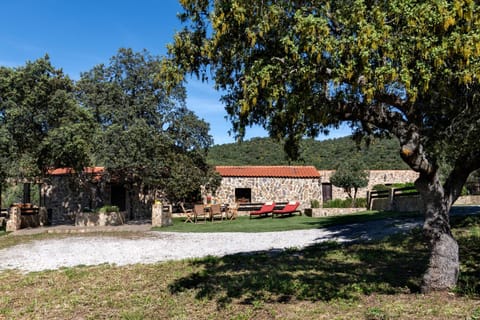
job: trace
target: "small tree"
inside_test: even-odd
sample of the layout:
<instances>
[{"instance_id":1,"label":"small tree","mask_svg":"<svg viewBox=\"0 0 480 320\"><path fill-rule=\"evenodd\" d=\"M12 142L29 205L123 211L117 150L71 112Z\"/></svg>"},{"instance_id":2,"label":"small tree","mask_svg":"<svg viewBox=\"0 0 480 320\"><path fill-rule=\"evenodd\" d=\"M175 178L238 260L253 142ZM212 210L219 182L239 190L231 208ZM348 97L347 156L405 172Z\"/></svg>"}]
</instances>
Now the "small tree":
<instances>
[{"instance_id":1,"label":"small tree","mask_svg":"<svg viewBox=\"0 0 480 320\"><path fill-rule=\"evenodd\" d=\"M368 172L364 170L364 166L362 162L349 160L351 161L343 161L338 167L336 171L331 178L331 182L333 185L344 189L344 190L352 200L352 207L355 207L357 194L359 188L367 187L368 183Z\"/></svg>"}]
</instances>

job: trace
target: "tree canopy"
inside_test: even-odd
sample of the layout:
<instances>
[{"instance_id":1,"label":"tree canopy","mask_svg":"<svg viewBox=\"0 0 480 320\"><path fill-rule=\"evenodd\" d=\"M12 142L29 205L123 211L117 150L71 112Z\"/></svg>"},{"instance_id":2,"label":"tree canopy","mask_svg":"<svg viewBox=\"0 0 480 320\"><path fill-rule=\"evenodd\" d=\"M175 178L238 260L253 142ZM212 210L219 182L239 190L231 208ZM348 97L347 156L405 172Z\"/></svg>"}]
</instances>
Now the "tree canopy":
<instances>
[{"instance_id":1,"label":"tree canopy","mask_svg":"<svg viewBox=\"0 0 480 320\"><path fill-rule=\"evenodd\" d=\"M239 143L232 143L212 146L209 150L207 158L208 163L215 165L231 165L235 166L248 165L312 165L321 170L331 170L335 169L344 161L354 156L362 161L368 170L405 170L410 168L402 161L398 152L399 145L397 140L393 139L376 139L367 146L363 144L357 144L350 136L339 138L331 139L320 141L312 139L303 139L299 145L299 156L297 160L288 159L282 151L282 141L277 141L270 138L255 138Z\"/></svg>"},{"instance_id":2,"label":"tree canopy","mask_svg":"<svg viewBox=\"0 0 480 320\"><path fill-rule=\"evenodd\" d=\"M207 151L213 141L209 133L209 124L197 117L185 104L186 90L181 84L167 92L163 84L157 80L161 64L160 58L152 56L146 51L136 53L129 49L120 49L107 65L101 64L82 74L80 80L75 83L59 69L53 67L48 56L15 68L0 67L0 183L9 178L22 180L44 177L51 168L71 167L82 177L83 168L90 165L104 166L109 174L106 178L114 177L114 181L122 184L132 191L134 185L144 192L159 191L158 195L176 202L199 192L201 185L209 185L212 189L219 184L219 177L206 162Z\"/></svg>"},{"instance_id":3,"label":"tree canopy","mask_svg":"<svg viewBox=\"0 0 480 320\"><path fill-rule=\"evenodd\" d=\"M82 168L90 163L91 150L90 143L92 128L92 119L88 113L78 105L75 96L74 82L59 69L55 69L51 64L49 57L45 57L32 62L27 62L25 66L14 68L0 67L0 129L2 133L0 141L3 177L26 178L43 177L49 168L64 167Z\"/></svg>"},{"instance_id":4,"label":"tree canopy","mask_svg":"<svg viewBox=\"0 0 480 320\"><path fill-rule=\"evenodd\" d=\"M185 107L185 90L183 86L179 86L167 93L163 85L154 78L160 71L160 59L151 55L145 51L136 53L129 49L120 49L107 65L98 65L88 72L82 74L78 85L80 102L93 115L98 126L93 140L95 162L104 166L112 176L121 177L121 181L130 187L135 184L159 190L172 201L183 199L196 191L213 176L213 171L206 163L206 150L214 142L208 133L210 126Z\"/></svg>"},{"instance_id":5,"label":"tree canopy","mask_svg":"<svg viewBox=\"0 0 480 320\"><path fill-rule=\"evenodd\" d=\"M169 49L171 60L164 63L163 68L170 76L167 83L171 85L182 79L180 75L191 72L205 79L212 76L218 89L224 91L223 100L235 130L241 138L247 125L261 124L275 137L284 137L287 143L286 151L294 157L298 152L298 143L304 135L315 136L347 120L355 131L367 135L393 135L400 141L400 154L405 163L420 174L416 185L424 200L425 232L430 241L432 252L429 266L424 278L423 291L444 290L455 286L459 273L458 246L450 231L449 210L459 195L469 174L480 167L480 151L478 139L480 128L479 82L480 72L480 8L474 0L430 1L407 0L377 1L360 0L354 1L297 1L181 0L185 12L180 16L186 28L177 33ZM442 175L439 168L445 169Z\"/></svg>"},{"instance_id":6,"label":"tree canopy","mask_svg":"<svg viewBox=\"0 0 480 320\"><path fill-rule=\"evenodd\" d=\"M365 165L360 159L353 157L347 159L343 162L338 165L335 172L331 177L331 182L333 185L344 189L344 190L352 200L352 206L355 206L355 203L358 190L360 188L366 187L368 184L368 173L365 169Z\"/></svg>"}]
</instances>

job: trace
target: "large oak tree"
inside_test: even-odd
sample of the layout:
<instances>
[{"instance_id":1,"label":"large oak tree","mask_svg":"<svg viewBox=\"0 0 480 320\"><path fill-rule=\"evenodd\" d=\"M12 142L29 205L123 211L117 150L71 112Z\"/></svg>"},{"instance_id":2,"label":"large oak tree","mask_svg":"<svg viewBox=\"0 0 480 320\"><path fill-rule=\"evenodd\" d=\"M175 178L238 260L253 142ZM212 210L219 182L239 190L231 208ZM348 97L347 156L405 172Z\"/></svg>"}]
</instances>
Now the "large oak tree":
<instances>
[{"instance_id":1,"label":"large oak tree","mask_svg":"<svg viewBox=\"0 0 480 320\"><path fill-rule=\"evenodd\" d=\"M0 161L2 178L8 177L15 178L36 178L43 177L50 168L69 167L80 169L86 165L90 164L90 142L92 134L92 119L88 113L79 106L75 98L75 90L73 81L60 69L56 69L51 63L49 57L45 56L32 62L28 61L24 66L14 68L0 67Z\"/></svg>"},{"instance_id":2,"label":"large oak tree","mask_svg":"<svg viewBox=\"0 0 480 320\"><path fill-rule=\"evenodd\" d=\"M130 191L131 197L139 187L147 193L159 191L163 197L171 201L182 200L199 191L200 187L216 177L212 169L206 162L206 152L213 141L209 133L209 125L185 107L185 88L179 85L168 93L163 84L155 79L160 71L160 58L150 55L147 51L137 52L123 47L112 57L107 65L101 64L82 74L77 84L79 97L83 106L92 113L96 121L97 128L93 143L94 162L105 167L107 172Z\"/></svg>"},{"instance_id":3,"label":"large oak tree","mask_svg":"<svg viewBox=\"0 0 480 320\"><path fill-rule=\"evenodd\" d=\"M170 84L181 81L184 73L192 72L205 79L212 76L218 89L224 92L223 101L240 138L249 124L261 124L275 137L286 137L289 154L294 155L298 150L295 146L304 135L315 136L344 121L349 121L355 130L368 134L388 134L399 138L401 158L419 175L416 185L424 200L424 230L431 246L431 257L423 281L423 291L446 290L456 285L459 271L458 245L451 233L449 212L470 173L480 167L480 151L478 139L480 132L479 78L480 74L480 9L477 1L469 0L436 1L398 0L387 1L367 0L346 1L234 0L182 0L184 29L176 34L173 44L169 46L171 61L164 64L164 70L171 73ZM441 174L439 167L448 169Z\"/></svg>"}]
</instances>

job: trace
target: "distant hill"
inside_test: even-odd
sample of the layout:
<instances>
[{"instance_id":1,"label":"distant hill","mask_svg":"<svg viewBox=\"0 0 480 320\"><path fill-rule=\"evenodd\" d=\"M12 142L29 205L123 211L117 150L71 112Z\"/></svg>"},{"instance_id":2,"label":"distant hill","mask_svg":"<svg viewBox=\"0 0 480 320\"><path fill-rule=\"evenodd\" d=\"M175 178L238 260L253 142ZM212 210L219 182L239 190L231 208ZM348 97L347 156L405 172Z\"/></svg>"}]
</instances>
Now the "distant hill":
<instances>
[{"instance_id":1,"label":"distant hill","mask_svg":"<svg viewBox=\"0 0 480 320\"><path fill-rule=\"evenodd\" d=\"M373 141L368 148L363 143L360 148L350 137L345 137L320 141L309 139L302 141L301 146L301 160L290 162L287 160L283 150L283 144L269 138L254 138L245 142L219 145L214 146L210 149L207 160L211 165L312 165L319 169L335 169L339 163L348 158L355 156L359 156L371 170L381 170L408 169L408 167L401 159L399 155L399 142L395 139L380 139Z\"/></svg>"}]
</instances>

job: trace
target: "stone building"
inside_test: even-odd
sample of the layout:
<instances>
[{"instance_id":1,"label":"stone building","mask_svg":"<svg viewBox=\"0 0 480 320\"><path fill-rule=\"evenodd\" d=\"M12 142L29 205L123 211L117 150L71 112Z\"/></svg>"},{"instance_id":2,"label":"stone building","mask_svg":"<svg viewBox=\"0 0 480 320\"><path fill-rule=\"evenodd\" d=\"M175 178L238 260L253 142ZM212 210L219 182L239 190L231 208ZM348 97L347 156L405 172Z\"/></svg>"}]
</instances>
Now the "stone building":
<instances>
[{"instance_id":1,"label":"stone building","mask_svg":"<svg viewBox=\"0 0 480 320\"><path fill-rule=\"evenodd\" d=\"M320 181L320 175L317 169L312 166L217 166L216 170L222 177L221 185L216 191L215 196L219 202L224 203L247 202L258 203L270 201L281 202L292 200L298 200L301 204L301 208L310 206L310 199L320 199L322 191Z\"/></svg>"},{"instance_id":2,"label":"stone building","mask_svg":"<svg viewBox=\"0 0 480 320\"><path fill-rule=\"evenodd\" d=\"M302 208L309 207L311 200L317 200L321 203L333 199L345 199L349 195L342 189L332 185L330 179L335 171L331 170L318 170L312 166L217 166L216 170L222 177L222 182L215 195L218 201L222 203L247 202L262 202L271 201L282 202L290 200L297 200L301 202ZM359 190L358 197L365 197L367 190L378 184L389 184L414 182L419 174L411 170L370 170L369 175L369 183L367 187Z\"/></svg>"},{"instance_id":3,"label":"stone building","mask_svg":"<svg viewBox=\"0 0 480 320\"><path fill-rule=\"evenodd\" d=\"M317 200L321 203L330 199L344 199L348 196L343 189L332 186L330 178L334 171L328 170L318 170L312 166L217 166L216 170L222 177L222 181L214 196L218 202L231 204L237 202L263 203L268 201L283 202L294 200L301 202L300 210L309 207L311 200ZM102 167L85 168L82 181L73 177L71 169L60 169L52 170L48 178L44 182L41 189L41 198L42 206L47 207L49 219L53 224L66 223L72 223L77 213L81 212L86 208L98 208L104 205L115 205L126 212L127 220L150 219L154 200L154 196L139 190L127 190L122 184L116 183L114 179L103 179L105 173ZM365 197L367 190L378 184L387 184L413 182L419 174L409 170L371 170L369 177L369 186L360 190L358 196ZM202 194L205 198L209 195L204 189Z\"/></svg>"},{"instance_id":4,"label":"stone building","mask_svg":"<svg viewBox=\"0 0 480 320\"><path fill-rule=\"evenodd\" d=\"M103 178L105 172L103 167L84 168L83 179L80 180L72 174L72 169L64 168L56 169L49 172L49 176L44 182L41 188L41 200L43 205L47 208L50 221L54 224L60 224L71 223L75 220L75 215L86 209L93 209L102 207L104 205L113 205L118 206L121 212L126 212L127 220L151 218L151 206L153 202L153 196L144 194L138 190L127 190L122 184L116 183L114 179L109 181Z\"/></svg>"}]
</instances>

